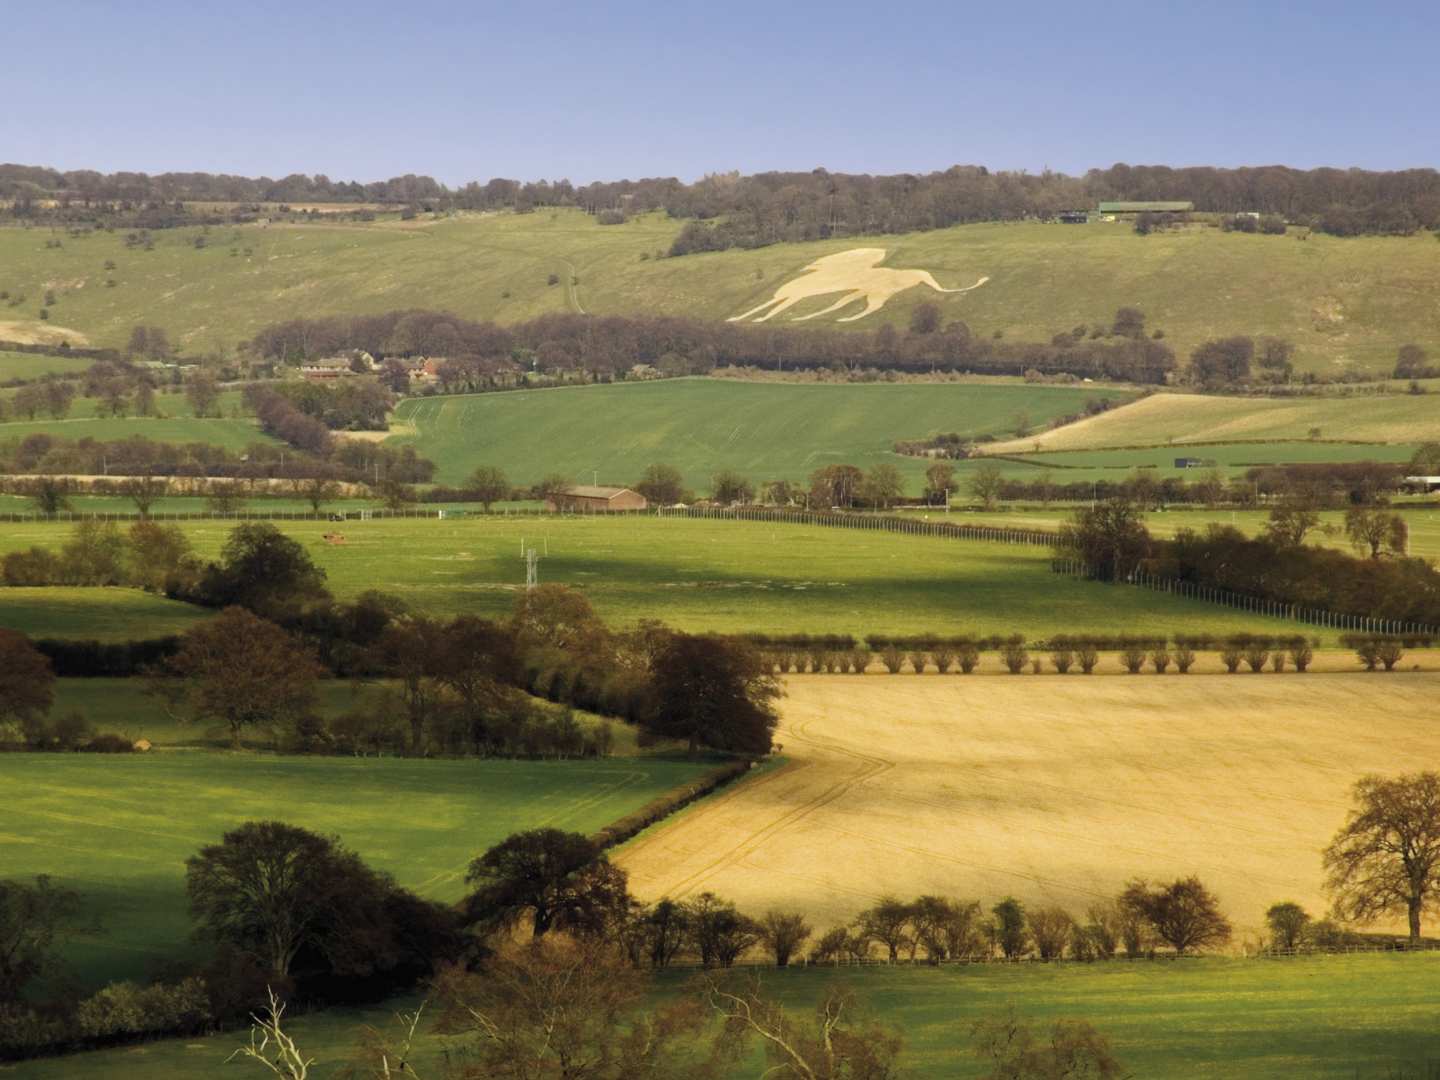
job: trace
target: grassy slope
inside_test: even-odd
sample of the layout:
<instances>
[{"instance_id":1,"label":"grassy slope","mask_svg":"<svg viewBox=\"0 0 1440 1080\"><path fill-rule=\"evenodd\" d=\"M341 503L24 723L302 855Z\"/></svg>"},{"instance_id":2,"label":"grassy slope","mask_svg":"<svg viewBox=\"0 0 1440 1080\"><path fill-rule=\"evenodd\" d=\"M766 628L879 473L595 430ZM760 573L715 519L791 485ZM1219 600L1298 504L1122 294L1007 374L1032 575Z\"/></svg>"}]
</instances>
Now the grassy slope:
<instances>
[{"instance_id":1,"label":"grassy slope","mask_svg":"<svg viewBox=\"0 0 1440 1080\"><path fill-rule=\"evenodd\" d=\"M520 828L550 825L588 833L699 773L704 764L646 758L584 762L428 761L387 758L283 758L192 752L115 758L87 755L6 755L0 758L0 785L9 795L9 817L0 844L0 863L13 878L45 873L82 894L89 912L99 916L105 933L74 940L66 952L87 983L146 974L159 962L183 952L190 928L183 893L183 859L243 821L274 817L341 838L373 865L392 872L403 885L446 902L462 896L464 867L475 854Z\"/></svg>"},{"instance_id":2,"label":"grassy slope","mask_svg":"<svg viewBox=\"0 0 1440 1080\"><path fill-rule=\"evenodd\" d=\"M337 528L327 522L283 522L279 527L298 538L328 575L332 592L349 598L369 588L391 592L434 614L504 615L523 586L522 541L546 548L540 579L582 588L603 617L622 625L657 617L686 630L781 632L1018 632L1037 637L1061 631L1216 632L1268 628L1273 632L1291 624L1142 590L1116 588L1052 575L1045 549L801 526L647 518L616 520L495 517L453 521L423 519L344 523L345 545L329 545L321 537ZM62 524L0 524L0 553L37 544L58 547L70 528ZM213 558L230 530L225 522L181 523L200 555Z\"/></svg>"},{"instance_id":3,"label":"grassy slope","mask_svg":"<svg viewBox=\"0 0 1440 1080\"><path fill-rule=\"evenodd\" d=\"M33 638L58 637L118 641L140 637L152 638L181 633L214 612L134 589L63 587L0 587L0 627L20 629Z\"/></svg>"},{"instance_id":4,"label":"grassy slope","mask_svg":"<svg viewBox=\"0 0 1440 1080\"><path fill-rule=\"evenodd\" d=\"M988 452L1030 452L1038 442L1044 450L1084 450L1110 447L1217 442L1264 439L1305 440L1318 427L1321 439L1406 444L1440 440L1440 405L1432 395L1392 394L1378 397L1302 398L1283 400L1156 394L1104 414L1050 431L989 446ZM1316 444L1315 453L1331 455L1344 448Z\"/></svg>"},{"instance_id":5,"label":"grassy slope","mask_svg":"<svg viewBox=\"0 0 1440 1080\"><path fill-rule=\"evenodd\" d=\"M240 451L253 442L273 443L277 441L261 431L253 419L239 416L240 396L239 391L226 391L219 396L220 418L196 418L192 407L183 394L160 394L156 401L157 417L120 417L100 416L100 399L84 397L75 399L68 417L59 421L41 417L32 420L14 419L0 423L0 441L20 439L38 432L68 439L118 440L138 435L162 442L184 443L195 442L214 444L233 451ZM0 390L0 398L13 396L16 390Z\"/></svg>"},{"instance_id":6,"label":"grassy slope","mask_svg":"<svg viewBox=\"0 0 1440 1080\"><path fill-rule=\"evenodd\" d=\"M1013 1005L1022 1016L1040 1025L1064 1018L1086 1018L1107 1035L1131 1076L1185 1080L1392 1080L1400 1069L1413 1076L1440 1051L1431 1021L1433 989L1440 957L1421 955L1327 957L1274 962L1212 959L1187 962L1010 968L870 969L842 975L879 1019L904 1028L906 1075L944 1080L972 1080L985 1072L969 1054L968 1025ZM239 1032L197 1039L178 1039L25 1064L14 1072L24 1080L203 1080L242 1041ZM366 1025L396 1032L393 1011L413 1009L417 1001L406 998L385 1009L337 1010L297 1019L292 1027L305 1051L319 1059L310 1076L325 1080L337 1076ZM806 1011L835 975L823 968L772 973L766 985L796 1011ZM441 1071L441 1039L430 1037L412 1063L422 1076ZM758 1075L757 1061L737 1067L736 1077ZM680 975L661 984L678 992Z\"/></svg>"},{"instance_id":7,"label":"grassy slope","mask_svg":"<svg viewBox=\"0 0 1440 1080\"><path fill-rule=\"evenodd\" d=\"M33 380L44 374L72 374L85 371L94 361L86 358L17 352L0 349L0 380L19 379Z\"/></svg>"},{"instance_id":8,"label":"grassy slope","mask_svg":"<svg viewBox=\"0 0 1440 1080\"><path fill-rule=\"evenodd\" d=\"M213 228L203 250L191 246L197 230L162 231L152 252L124 249L122 235L99 233L46 250L47 230L0 230L0 287L30 296L24 308L0 308L4 318L35 320L45 287L56 289L52 322L81 331L98 344L121 345L136 322L159 323L189 350L232 345L269 321L298 316L428 305L468 316L512 321L580 305L592 313L660 313L725 318L753 307L817 256L858 246L885 246L888 266L928 268L944 286L970 283L983 273L993 280L971 294L943 297L918 287L894 299L883 313L850 326L869 330L887 320L903 327L915 305L930 299L986 336L998 331L1010 339L1042 340L1078 324L1105 321L1123 304L1138 304L1182 354L1207 337L1229 333L1276 334L1299 344L1301 367L1328 372L1350 361L1375 370L1388 369L1399 344L1440 340L1440 312L1430 300L1440 283L1434 238L1259 237L1202 229L1139 238L1125 225L989 224L889 237L857 238L665 259L640 258L666 248L680 225L657 214L607 228L578 212L557 211L428 222ZM104 288L104 260L115 259L117 288ZM573 298L566 283L573 274L580 279ZM546 285L553 272L563 283Z\"/></svg>"},{"instance_id":9,"label":"grassy slope","mask_svg":"<svg viewBox=\"0 0 1440 1080\"><path fill-rule=\"evenodd\" d=\"M657 382L409 400L400 405L396 417L418 428L413 440L419 453L438 462L440 482L461 483L478 464L502 465L513 483L532 483L555 471L588 482L597 470L602 482L635 483L646 466L659 460L680 468L689 486L708 491L712 474L730 467L757 481L782 478L798 482L823 465L848 462L866 469L882 461L899 465L913 492L919 492L925 462L892 453L894 440L950 432L976 436L1012 431L1021 412L1036 426L1080 410L1089 398L1125 399L1123 392L1093 388L950 384L809 385L686 379Z\"/></svg>"}]
</instances>

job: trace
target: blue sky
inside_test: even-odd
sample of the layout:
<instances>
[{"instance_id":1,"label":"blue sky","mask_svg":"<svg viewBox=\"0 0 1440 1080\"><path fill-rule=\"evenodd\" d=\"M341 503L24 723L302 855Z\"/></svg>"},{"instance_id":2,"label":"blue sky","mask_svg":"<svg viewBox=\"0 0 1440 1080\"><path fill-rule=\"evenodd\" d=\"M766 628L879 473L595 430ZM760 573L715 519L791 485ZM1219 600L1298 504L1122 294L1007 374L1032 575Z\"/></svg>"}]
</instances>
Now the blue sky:
<instances>
[{"instance_id":1,"label":"blue sky","mask_svg":"<svg viewBox=\"0 0 1440 1080\"><path fill-rule=\"evenodd\" d=\"M829 168L838 171L926 171L960 163L1073 172L1113 163L1326 165L1389 168L1440 165L1440 2L1390 2L1077 4L1041 2L709 3L370 3L86 2L6 5L0 31L7 43L0 79L0 161L148 172L182 169L278 176L297 171L365 181L415 171L452 183L495 176L587 180L664 175L693 179L708 171Z\"/></svg>"}]
</instances>

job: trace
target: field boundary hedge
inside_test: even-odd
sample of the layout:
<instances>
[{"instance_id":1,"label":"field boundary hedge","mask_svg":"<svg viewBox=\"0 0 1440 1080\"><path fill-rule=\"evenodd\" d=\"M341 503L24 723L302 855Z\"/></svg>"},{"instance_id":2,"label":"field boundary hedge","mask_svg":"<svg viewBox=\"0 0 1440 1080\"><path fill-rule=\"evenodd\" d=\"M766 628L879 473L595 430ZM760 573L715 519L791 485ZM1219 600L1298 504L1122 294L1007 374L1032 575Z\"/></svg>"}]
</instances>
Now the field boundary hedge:
<instances>
[{"instance_id":1,"label":"field boundary hedge","mask_svg":"<svg viewBox=\"0 0 1440 1080\"><path fill-rule=\"evenodd\" d=\"M602 851L620 845L652 825L660 823L678 811L749 773L756 763L749 759L728 762L710 770L699 779L665 793L638 809L627 814L592 834L590 838Z\"/></svg>"}]
</instances>

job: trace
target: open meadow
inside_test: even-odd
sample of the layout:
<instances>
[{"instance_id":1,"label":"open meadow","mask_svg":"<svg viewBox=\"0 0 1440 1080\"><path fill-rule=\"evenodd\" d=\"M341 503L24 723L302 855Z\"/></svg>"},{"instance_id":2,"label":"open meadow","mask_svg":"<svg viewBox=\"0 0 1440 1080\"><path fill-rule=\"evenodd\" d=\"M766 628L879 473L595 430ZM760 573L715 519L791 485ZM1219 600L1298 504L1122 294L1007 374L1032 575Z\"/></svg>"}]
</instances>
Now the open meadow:
<instances>
[{"instance_id":1,"label":"open meadow","mask_svg":"<svg viewBox=\"0 0 1440 1080\"><path fill-rule=\"evenodd\" d=\"M871 1017L903 1028L905 1076L939 1080L978 1080L986 1071L970 1054L970 1025L1013 1006L1020 1017L1039 1026L1061 1019L1085 1018L1106 1035L1131 1076L1174 1080L1387 1080L1423 1077L1440 1050L1432 1019L1440 956L1429 954L1323 956L1275 961L1211 957L1180 962L850 969L837 977L858 994ZM247 1040L244 1032L168 1040L19 1064L5 1074L24 1080L210 1080L233 1050ZM368 1009L339 1008L297 1018L286 1028L316 1061L309 1074L312 1080L340 1080L366 1028L397 1033L396 1012L412 1012L423 999L409 997ZM827 967L767 972L765 988L796 1013L807 1013L838 974ZM442 1075L448 1039L426 1034L408 1061L420 1076ZM764 1067L756 1054L735 1066L734 1080L753 1078ZM661 996L684 994L686 975L676 974L660 980Z\"/></svg>"},{"instance_id":2,"label":"open meadow","mask_svg":"<svg viewBox=\"0 0 1440 1080\"><path fill-rule=\"evenodd\" d=\"M1080 412L1088 400L1126 401L1133 395L1113 388L982 384L806 384L705 379L678 379L644 383L410 399L399 404L395 419L414 428L416 434L393 436L390 444L413 443L418 453L437 462L440 482L459 484L479 465L500 465L512 483L529 484L555 472L588 484L597 473L601 483L635 484L647 466L660 461L680 469L686 484L703 494L716 473L729 468L757 483L776 478L802 483L816 468L848 463L866 469L885 462L900 467L912 495L920 494L927 460L894 454L894 442L953 432L969 437L1012 433L1022 417L1027 426L1043 427L1053 418Z\"/></svg>"},{"instance_id":3,"label":"open meadow","mask_svg":"<svg viewBox=\"0 0 1440 1080\"><path fill-rule=\"evenodd\" d=\"M702 773L707 763L649 757L578 761L426 760L390 758L288 757L191 751L157 752L141 755L0 754L0 790L7 792L7 823L0 837L0 862L8 879L47 874L82 896L86 919L99 921L100 932L75 938L64 949L74 974L86 985L153 974L158 966L190 952L183 860L244 821L276 819L338 837L373 866L391 872L403 887L445 902L461 898L467 861L514 831L551 825L588 834Z\"/></svg>"},{"instance_id":4,"label":"open meadow","mask_svg":"<svg viewBox=\"0 0 1440 1080\"><path fill-rule=\"evenodd\" d=\"M156 638L180 633L215 614L202 608L132 588L90 588L49 586L45 587L0 587L0 627L21 630L32 638L67 637L111 642L139 638Z\"/></svg>"},{"instance_id":5,"label":"open meadow","mask_svg":"<svg viewBox=\"0 0 1440 1080\"><path fill-rule=\"evenodd\" d=\"M1215 444L1251 440L1344 440L1350 442L1412 444L1440 440L1440 408L1432 394L1394 393L1375 396L1325 396L1276 399L1157 393L1134 401L1123 407L1049 431L985 446L986 453L1028 453L1034 451L1073 451L1120 447L1164 447L1169 444ZM1311 453L1330 455L1343 448L1315 441ZM1345 458L1317 456L1316 460L1341 460ZM1270 448L1258 445L1252 449L1263 452Z\"/></svg>"},{"instance_id":6,"label":"open meadow","mask_svg":"<svg viewBox=\"0 0 1440 1080\"><path fill-rule=\"evenodd\" d=\"M1258 939L1269 904L1293 899L1318 916L1327 910L1320 851L1346 819L1352 783L1365 773L1397 774L1440 756L1440 728L1433 705L1440 681L1436 673L1240 675L1202 674L1182 676L995 678L836 676L789 676L778 738L788 765L720 794L624 846L618 857L640 898L684 897L708 890L734 899L742 909L804 910L820 930L852 918L887 892L906 898L928 893L994 902L1011 894L1027 904L1058 904L1080 917L1088 904L1113 896L1134 876L1163 880L1196 873L1217 895L1241 942Z\"/></svg>"},{"instance_id":7,"label":"open meadow","mask_svg":"<svg viewBox=\"0 0 1440 1080\"><path fill-rule=\"evenodd\" d=\"M656 213L607 227L578 210L543 210L528 214L465 214L434 220L228 226L166 230L153 235L153 251L125 245L124 235L100 231L45 246L63 233L41 228L0 230L0 288L28 302L0 309L19 335L64 325L94 345L121 346L136 323L162 324L187 352L234 346L267 323L297 317L425 306L508 323L550 312L690 315L724 320L753 308L817 258L861 247L884 247L886 267L926 269L946 288L990 278L983 288L947 297L919 287L902 292L872 316L847 325L870 331L886 322L904 328L917 304L936 301L946 319L964 320L976 334L1042 342L1079 324L1106 325L1120 305L1139 306L1181 356L1207 338L1231 334L1274 335L1296 342L1301 369L1332 373L1352 365L1374 372L1389 371L1399 345L1440 339L1440 312L1430 300L1440 283L1433 237L1257 236L1197 227L1137 237L1126 223L1065 226L1028 223L977 224L919 233L828 240L660 259L683 224ZM802 302L770 326L822 310L833 296ZM56 293L50 324L38 321L39 301L48 288Z\"/></svg>"},{"instance_id":8,"label":"open meadow","mask_svg":"<svg viewBox=\"0 0 1440 1080\"><path fill-rule=\"evenodd\" d=\"M372 589L398 594L419 612L503 617L525 585L522 544L541 550L540 578L581 590L603 618L620 626L653 617L690 632L1023 634L1033 639L1060 633L1298 633L1298 624L1141 589L1108 586L1051 573L1047 548L785 524L644 517L618 519L491 516L452 520L418 519L278 522L277 526L303 544L342 600ZM0 624L28 631L39 618L53 635L70 623L69 636L93 636L86 618L46 613L44 600L52 591L20 590L19 603L0 587ZM0 523L0 555L36 545L60 548L73 527L62 523ZM153 636L155 598L123 590L53 590L79 603L97 594L118 604L128 595L138 605L130 636ZM179 523L200 556L214 559L235 523L208 519ZM343 544L324 539L339 532Z\"/></svg>"}]
</instances>

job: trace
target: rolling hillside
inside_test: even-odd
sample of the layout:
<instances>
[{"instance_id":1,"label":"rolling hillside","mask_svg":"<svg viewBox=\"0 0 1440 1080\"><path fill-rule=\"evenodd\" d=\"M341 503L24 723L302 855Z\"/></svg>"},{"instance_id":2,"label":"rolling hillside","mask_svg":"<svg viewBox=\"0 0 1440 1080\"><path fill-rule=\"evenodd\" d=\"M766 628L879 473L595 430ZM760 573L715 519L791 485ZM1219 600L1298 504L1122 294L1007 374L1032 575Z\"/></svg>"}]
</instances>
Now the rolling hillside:
<instances>
[{"instance_id":1,"label":"rolling hillside","mask_svg":"<svg viewBox=\"0 0 1440 1080\"><path fill-rule=\"evenodd\" d=\"M835 324L845 310L805 325L841 325L868 331L888 322L903 327L917 304L934 300L948 319L964 319L975 332L1015 340L1047 340L1058 331L1108 321L1118 305L1137 305L1181 355L1207 337L1233 333L1274 334L1297 342L1301 368L1329 372L1354 364L1377 372L1389 369L1398 345L1412 341L1434 348L1440 341L1440 251L1429 234L1406 238L1268 237L1201 229L1138 237L1125 225L985 224L894 236L835 240L660 259L681 225L659 214L605 227L577 210L468 216L448 219L182 229L153 234L154 250L126 246L123 234L98 232L46 248L50 230L0 229L0 288L11 296L0 310L0 339L67 327L96 345L121 345L135 323L162 324L189 351L233 346L261 326L284 318L424 306L507 322L565 310L604 314L681 314L722 320L755 308L816 258L861 247L884 247L886 267L926 270L947 289L989 281L962 296L908 288L870 318ZM831 296L804 301L768 325L780 327L830 305ZM47 288L57 294L46 323L37 318Z\"/></svg>"}]
</instances>

